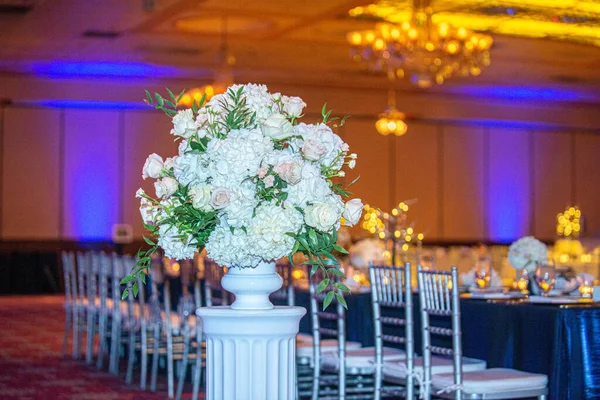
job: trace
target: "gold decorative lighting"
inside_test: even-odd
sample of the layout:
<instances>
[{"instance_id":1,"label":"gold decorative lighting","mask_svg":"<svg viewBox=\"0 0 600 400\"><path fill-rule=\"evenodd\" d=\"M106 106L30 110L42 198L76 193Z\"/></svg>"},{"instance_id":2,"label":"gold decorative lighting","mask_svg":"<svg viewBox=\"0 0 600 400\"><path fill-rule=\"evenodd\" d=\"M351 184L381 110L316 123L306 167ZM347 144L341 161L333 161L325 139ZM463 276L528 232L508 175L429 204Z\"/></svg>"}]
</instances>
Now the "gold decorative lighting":
<instances>
[{"instance_id":1,"label":"gold decorative lighting","mask_svg":"<svg viewBox=\"0 0 600 400\"><path fill-rule=\"evenodd\" d=\"M456 27L446 22L434 23L432 17L432 11L428 0L414 0L414 10L407 19L395 24L385 22L377 23L375 29L350 32L346 37L352 48L352 57L355 61L367 63L371 68L378 70L393 68L398 78L408 77L413 84L423 88L431 87L434 83L441 84L452 76L477 76L490 62L489 50L493 42L490 36L475 33L461 26Z\"/></svg>"},{"instance_id":2,"label":"gold decorative lighting","mask_svg":"<svg viewBox=\"0 0 600 400\"><path fill-rule=\"evenodd\" d=\"M484 31L508 35L540 38L544 37L600 45L600 3L596 0L436 0L434 4L435 12L432 16L433 23L447 23L452 26L459 26L476 31ZM355 18L377 18L393 24L400 24L412 18L413 0L379 0L371 4L351 9L349 15Z\"/></svg>"},{"instance_id":3,"label":"gold decorative lighting","mask_svg":"<svg viewBox=\"0 0 600 400\"><path fill-rule=\"evenodd\" d=\"M406 115L396 109L395 102L395 90L390 89L388 97L388 109L383 113L379 115L379 118L376 123L376 130L382 135L386 136L392 134L399 136L404 135L407 131L408 127L405 121Z\"/></svg>"},{"instance_id":4,"label":"gold decorative lighting","mask_svg":"<svg viewBox=\"0 0 600 400\"><path fill-rule=\"evenodd\" d=\"M575 238L579 237L581 229L581 213L580 209L576 206L572 207L568 207L564 212L557 215L557 226L556 231L559 236L567 238Z\"/></svg>"}]
</instances>

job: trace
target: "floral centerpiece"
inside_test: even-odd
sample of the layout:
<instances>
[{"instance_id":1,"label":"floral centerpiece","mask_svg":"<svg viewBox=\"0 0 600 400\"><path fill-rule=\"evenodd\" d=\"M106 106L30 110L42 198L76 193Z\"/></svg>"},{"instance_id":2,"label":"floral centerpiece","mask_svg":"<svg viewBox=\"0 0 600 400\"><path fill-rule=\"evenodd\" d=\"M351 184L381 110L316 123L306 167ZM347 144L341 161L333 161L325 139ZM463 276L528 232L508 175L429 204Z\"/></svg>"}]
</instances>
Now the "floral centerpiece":
<instances>
[{"instance_id":1,"label":"floral centerpiece","mask_svg":"<svg viewBox=\"0 0 600 400\"><path fill-rule=\"evenodd\" d=\"M167 257L178 259L192 258L198 250L206 248L207 256L223 267L253 268L261 262L275 260L301 251L307 258L313 275L320 268L323 278L317 290L327 292L325 304L329 304L335 296L345 305L341 291L350 291L344 285L331 279L334 275L343 277L334 254L347 252L336 244L337 230L342 224L352 226L360 219L363 207L360 199L344 200L350 194L342 183L334 183L332 179L344 176L343 166L354 168L357 154L349 154L349 146L331 129L343 125L345 118L331 118L331 112L322 107L322 122L315 124L299 123L305 104L301 98L269 93L266 86L250 84L232 86L206 103L202 100L189 109L177 110L178 98L170 90L168 99L156 93L154 98L146 91L147 102L172 118L173 126L171 133L179 143L178 155L164 159L155 153L148 157L143 168L143 178L155 179L156 196L151 196L140 189L137 193L145 228L151 233L145 240L152 248L138 253L138 263L124 282L143 279L153 253L161 248ZM137 294L135 282L132 291Z\"/></svg>"},{"instance_id":2,"label":"floral centerpiece","mask_svg":"<svg viewBox=\"0 0 600 400\"><path fill-rule=\"evenodd\" d=\"M548 258L547 253L547 246L533 236L528 236L521 238L511 244L508 251L508 261L514 268L520 271L525 270L529 273L534 272L539 264L546 262Z\"/></svg>"}]
</instances>

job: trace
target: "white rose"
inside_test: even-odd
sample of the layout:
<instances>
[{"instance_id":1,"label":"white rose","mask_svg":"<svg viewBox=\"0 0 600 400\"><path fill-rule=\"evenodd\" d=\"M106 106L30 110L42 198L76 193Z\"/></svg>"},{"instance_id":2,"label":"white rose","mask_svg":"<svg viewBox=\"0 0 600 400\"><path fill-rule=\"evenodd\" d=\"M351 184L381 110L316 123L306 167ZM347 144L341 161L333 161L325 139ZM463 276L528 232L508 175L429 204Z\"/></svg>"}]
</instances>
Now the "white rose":
<instances>
[{"instance_id":1,"label":"white rose","mask_svg":"<svg viewBox=\"0 0 600 400\"><path fill-rule=\"evenodd\" d=\"M213 208L210 206L211 194L211 185L200 185L191 187L188 193L192 199L192 203L193 207L199 210L207 212Z\"/></svg>"},{"instance_id":2,"label":"white rose","mask_svg":"<svg viewBox=\"0 0 600 400\"><path fill-rule=\"evenodd\" d=\"M209 203L212 207L216 209L220 209L224 208L229 205L231 198L230 200L231 195L229 190L225 188L220 187L214 189L211 195L210 203Z\"/></svg>"},{"instance_id":3,"label":"white rose","mask_svg":"<svg viewBox=\"0 0 600 400\"><path fill-rule=\"evenodd\" d=\"M354 169L356 165L356 161L355 159L351 159L348 163L348 165L350 169Z\"/></svg>"},{"instance_id":4,"label":"white rose","mask_svg":"<svg viewBox=\"0 0 600 400\"><path fill-rule=\"evenodd\" d=\"M305 158L312 161L318 161L326 155L328 151L327 147L324 146L318 141L314 139L309 139L304 142L304 144L302 148L302 152Z\"/></svg>"},{"instance_id":5,"label":"white rose","mask_svg":"<svg viewBox=\"0 0 600 400\"><path fill-rule=\"evenodd\" d=\"M276 113L270 116L266 119L261 128L262 132L264 135L273 139L280 140L286 139L294 134L294 130L292 124L288 121L286 117L281 114Z\"/></svg>"},{"instance_id":6,"label":"white rose","mask_svg":"<svg viewBox=\"0 0 600 400\"><path fill-rule=\"evenodd\" d=\"M302 99L298 97L293 97L283 96L282 100L283 102L283 111L287 113L289 116L298 117L302 114L303 108L307 106Z\"/></svg>"},{"instance_id":7,"label":"white rose","mask_svg":"<svg viewBox=\"0 0 600 400\"><path fill-rule=\"evenodd\" d=\"M177 113L172 120L174 127L171 132L173 134L187 139L193 135L197 131L197 127L193 117L193 113L192 109L187 109L176 112Z\"/></svg>"},{"instance_id":8,"label":"white rose","mask_svg":"<svg viewBox=\"0 0 600 400\"><path fill-rule=\"evenodd\" d=\"M149 178L159 178L161 170L164 168L162 157L154 153L147 158L143 167L142 175L143 179Z\"/></svg>"},{"instance_id":9,"label":"white rose","mask_svg":"<svg viewBox=\"0 0 600 400\"><path fill-rule=\"evenodd\" d=\"M339 209L330 203L317 203L308 206L305 210L305 220L306 224L319 230L325 232L329 232L334 228L340 217Z\"/></svg>"},{"instance_id":10,"label":"white rose","mask_svg":"<svg viewBox=\"0 0 600 400\"><path fill-rule=\"evenodd\" d=\"M170 157L165 159L163 167L164 169L169 170L174 167L176 161L178 157L176 156L174 157Z\"/></svg>"},{"instance_id":11,"label":"white rose","mask_svg":"<svg viewBox=\"0 0 600 400\"><path fill-rule=\"evenodd\" d=\"M275 172L279 175L280 178L286 182L291 185L295 185L299 183L302 177L302 166L299 162L295 161L287 161L289 162L284 162L274 167Z\"/></svg>"},{"instance_id":12,"label":"white rose","mask_svg":"<svg viewBox=\"0 0 600 400\"><path fill-rule=\"evenodd\" d=\"M178 182L174 179L170 177L166 177L162 179L157 181L154 183L155 188L157 197L162 198L168 198L177 191L178 187Z\"/></svg>"},{"instance_id":13,"label":"white rose","mask_svg":"<svg viewBox=\"0 0 600 400\"><path fill-rule=\"evenodd\" d=\"M346 226L352 226L356 224L360 220L364 206L360 199L353 199L346 202L344 210L342 216L344 217Z\"/></svg>"}]
</instances>

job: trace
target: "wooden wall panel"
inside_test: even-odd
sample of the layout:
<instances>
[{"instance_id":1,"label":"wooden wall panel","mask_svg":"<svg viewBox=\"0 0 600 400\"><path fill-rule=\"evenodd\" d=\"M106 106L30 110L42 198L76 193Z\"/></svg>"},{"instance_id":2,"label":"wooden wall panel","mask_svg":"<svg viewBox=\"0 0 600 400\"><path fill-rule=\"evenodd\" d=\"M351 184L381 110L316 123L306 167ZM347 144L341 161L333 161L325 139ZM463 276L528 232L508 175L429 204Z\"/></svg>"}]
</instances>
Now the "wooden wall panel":
<instances>
[{"instance_id":1,"label":"wooden wall panel","mask_svg":"<svg viewBox=\"0 0 600 400\"><path fill-rule=\"evenodd\" d=\"M126 150L126 155L123 166L123 204L124 222L132 225L135 238L140 238L145 231L143 227L139 209L139 201L135 197L135 193L141 186L148 194L155 196L154 179L142 180L142 169L148 154L157 153L164 159L177 155L177 145L174 141L174 136L169 134L172 124L170 118L161 112L127 111L124 117L124 146Z\"/></svg>"},{"instance_id":2,"label":"wooden wall panel","mask_svg":"<svg viewBox=\"0 0 600 400\"><path fill-rule=\"evenodd\" d=\"M484 222L486 201L485 197L485 174L483 145L485 132L483 128L475 127L445 126L442 131L443 135L443 196L440 200L443 204L443 238L447 240L476 240L485 236L485 227Z\"/></svg>"},{"instance_id":3,"label":"wooden wall panel","mask_svg":"<svg viewBox=\"0 0 600 400\"><path fill-rule=\"evenodd\" d=\"M541 240L553 240L556 236L556 215L572 202L572 178L571 137L568 133L546 132L534 132L532 141L533 149L533 199L534 235Z\"/></svg>"},{"instance_id":4,"label":"wooden wall panel","mask_svg":"<svg viewBox=\"0 0 600 400\"><path fill-rule=\"evenodd\" d=\"M493 241L510 242L520 237L531 233L531 195L532 191L531 172L530 131L515 129L494 128L488 130L487 146L486 155L488 165L487 185L488 200L487 207L487 216L488 238Z\"/></svg>"},{"instance_id":5,"label":"wooden wall panel","mask_svg":"<svg viewBox=\"0 0 600 400\"><path fill-rule=\"evenodd\" d=\"M59 239L59 168L60 110L50 109L9 108L5 110L3 143L2 194L2 239L19 239L54 240Z\"/></svg>"},{"instance_id":6,"label":"wooden wall panel","mask_svg":"<svg viewBox=\"0 0 600 400\"><path fill-rule=\"evenodd\" d=\"M348 183L357 176L361 177L350 189L354 196L362 199L363 203L386 210L390 205L390 191L391 185L390 172L390 147L394 142L394 138L384 137L377 133L374 125L375 121L351 119L345 125L343 131L343 138L349 144L351 151L358 155L356 168L348 173Z\"/></svg>"},{"instance_id":7,"label":"wooden wall panel","mask_svg":"<svg viewBox=\"0 0 600 400\"><path fill-rule=\"evenodd\" d=\"M440 197L441 183L439 173L440 166L439 161L439 131L438 126L415 123L409 123L408 131L404 136L391 138L395 143L396 148L395 163L396 167L395 176L395 186L393 190L394 204L404 200L417 199L417 203L409 208L408 217L414 223L416 231L424 233L426 239L439 239L441 226Z\"/></svg>"},{"instance_id":8,"label":"wooden wall panel","mask_svg":"<svg viewBox=\"0 0 600 400\"><path fill-rule=\"evenodd\" d=\"M97 110L67 109L65 113L64 194L63 214L64 218L64 228L63 237L67 239L104 240L111 238L112 225L119 222L119 215L122 198L119 185L121 178L121 157L119 141L120 133L120 111L106 110Z\"/></svg>"},{"instance_id":9,"label":"wooden wall panel","mask_svg":"<svg viewBox=\"0 0 600 400\"><path fill-rule=\"evenodd\" d=\"M598 237L600 233L600 135L586 134L576 134L575 139L575 150L574 154L575 160L575 202L579 206L584 217L584 235Z\"/></svg>"}]
</instances>

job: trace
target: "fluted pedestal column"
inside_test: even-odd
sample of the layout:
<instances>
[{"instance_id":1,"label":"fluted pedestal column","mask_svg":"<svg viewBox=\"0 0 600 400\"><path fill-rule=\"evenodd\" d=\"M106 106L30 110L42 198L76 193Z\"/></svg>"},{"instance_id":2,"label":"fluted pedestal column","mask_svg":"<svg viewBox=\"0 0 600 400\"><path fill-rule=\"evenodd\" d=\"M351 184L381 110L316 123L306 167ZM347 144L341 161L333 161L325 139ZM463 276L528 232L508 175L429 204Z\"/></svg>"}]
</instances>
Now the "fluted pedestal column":
<instances>
[{"instance_id":1,"label":"fluted pedestal column","mask_svg":"<svg viewBox=\"0 0 600 400\"><path fill-rule=\"evenodd\" d=\"M267 310L236 310L226 306L204 307L197 310L197 314L202 320L204 334L206 338L206 355L207 361L206 372L207 400L294 400L296 391L295 337L299 329L299 321L307 310L301 307L277 307Z\"/></svg>"}]
</instances>

